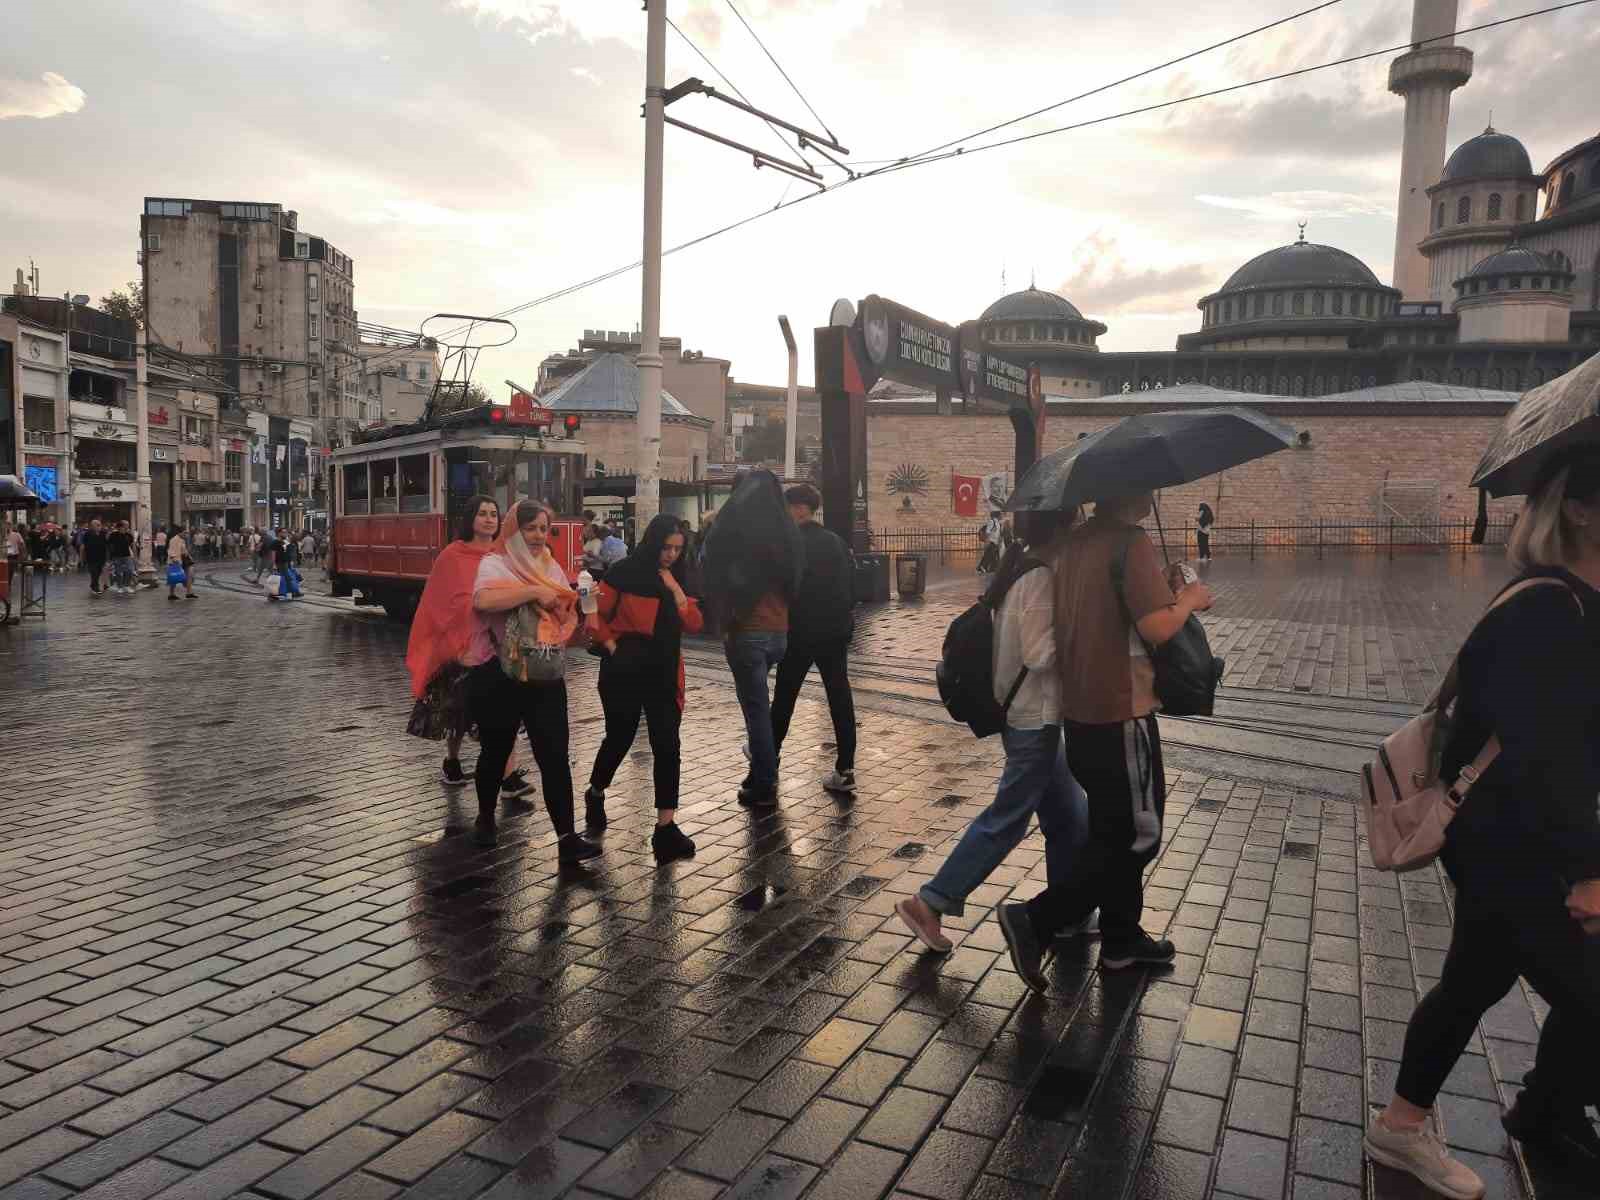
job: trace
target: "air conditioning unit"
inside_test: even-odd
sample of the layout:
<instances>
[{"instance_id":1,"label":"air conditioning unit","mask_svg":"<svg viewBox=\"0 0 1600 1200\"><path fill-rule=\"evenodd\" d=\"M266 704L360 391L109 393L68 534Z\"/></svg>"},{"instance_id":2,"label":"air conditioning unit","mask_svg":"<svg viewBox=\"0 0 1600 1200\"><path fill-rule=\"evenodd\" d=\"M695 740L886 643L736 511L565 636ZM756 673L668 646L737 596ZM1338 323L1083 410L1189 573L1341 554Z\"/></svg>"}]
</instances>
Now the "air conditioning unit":
<instances>
[{"instance_id":1,"label":"air conditioning unit","mask_svg":"<svg viewBox=\"0 0 1600 1200\"><path fill-rule=\"evenodd\" d=\"M268 364L266 368L269 374L282 375L284 370L283 364L275 362Z\"/></svg>"}]
</instances>

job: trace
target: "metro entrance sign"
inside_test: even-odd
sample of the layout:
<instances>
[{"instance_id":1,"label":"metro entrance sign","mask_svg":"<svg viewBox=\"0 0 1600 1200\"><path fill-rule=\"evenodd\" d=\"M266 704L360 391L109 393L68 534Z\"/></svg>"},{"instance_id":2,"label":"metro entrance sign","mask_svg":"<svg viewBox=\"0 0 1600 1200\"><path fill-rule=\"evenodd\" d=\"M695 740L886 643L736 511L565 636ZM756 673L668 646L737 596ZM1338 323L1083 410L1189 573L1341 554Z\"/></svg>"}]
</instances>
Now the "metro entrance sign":
<instances>
[{"instance_id":1,"label":"metro entrance sign","mask_svg":"<svg viewBox=\"0 0 1600 1200\"><path fill-rule=\"evenodd\" d=\"M869 498L867 494L866 393L883 378L934 392L941 413L949 411L950 398L958 395L974 409L1003 410L1011 419L1016 436L1014 469L1019 480L1039 455L1045 406L1038 367L1000 355L983 346L978 322L951 326L890 300L871 294L858 304L853 322L817 328L814 332L815 380L822 416L822 487L825 525L860 550L865 550L865 532L869 527Z\"/></svg>"}]
</instances>

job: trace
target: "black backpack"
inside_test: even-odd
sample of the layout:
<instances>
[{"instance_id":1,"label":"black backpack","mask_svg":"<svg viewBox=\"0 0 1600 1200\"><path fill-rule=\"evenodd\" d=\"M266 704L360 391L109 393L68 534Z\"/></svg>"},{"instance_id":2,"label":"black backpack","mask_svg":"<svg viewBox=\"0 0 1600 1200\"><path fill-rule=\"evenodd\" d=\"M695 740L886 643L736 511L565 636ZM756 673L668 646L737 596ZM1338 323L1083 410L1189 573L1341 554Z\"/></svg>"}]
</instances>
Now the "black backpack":
<instances>
[{"instance_id":1,"label":"black backpack","mask_svg":"<svg viewBox=\"0 0 1600 1200\"><path fill-rule=\"evenodd\" d=\"M1177 634L1158 647L1144 646L1154 668L1154 687L1163 715L1178 717L1213 716L1216 690L1225 671L1225 660L1213 655L1204 626L1195 614L1191 614ZM1137 533L1129 535L1111 566L1112 583L1125 616L1137 636L1136 622L1128 609L1124 588L1127 555Z\"/></svg>"},{"instance_id":2,"label":"black backpack","mask_svg":"<svg viewBox=\"0 0 1600 1200\"><path fill-rule=\"evenodd\" d=\"M979 600L949 624L936 672L938 691L945 708L953 718L968 725L976 737L983 738L1002 731L1009 708L1029 671L1025 665L1011 686L1003 705L994 699L994 615L1012 586L1026 573L1045 564L1037 559L1024 559L1011 579L999 581Z\"/></svg>"}]
</instances>

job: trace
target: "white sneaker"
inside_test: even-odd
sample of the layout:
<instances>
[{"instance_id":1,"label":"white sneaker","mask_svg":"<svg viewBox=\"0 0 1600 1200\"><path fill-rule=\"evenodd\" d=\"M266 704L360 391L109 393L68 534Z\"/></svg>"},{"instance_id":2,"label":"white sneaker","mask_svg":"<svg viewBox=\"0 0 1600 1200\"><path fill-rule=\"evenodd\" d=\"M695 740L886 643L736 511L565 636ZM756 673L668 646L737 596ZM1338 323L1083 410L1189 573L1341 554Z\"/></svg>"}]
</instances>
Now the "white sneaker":
<instances>
[{"instance_id":1,"label":"white sneaker","mask_svg":"<svg viewBox=\"0 0 1600 1200\"><path fill-rule=\"evenodd\" d=\"M1364 1137L1364 1150L1373 1161L1411 1175L1429 1188L1454 1200L1479 1200L1485 1193L1485 1184L1475 1172L1450 1156L1427 1122L1414 1130L1398 1131L1390 1128L1379 1117L1373 1119Z\"/></svg>"},{"instance_id":2,"label":"white sneaker","mask_svg":"<svg viewBox=\"0 0 1600 1200\"><path fill-rule=\"evenodd\" d=\"M836 770L822 779L821 784L825 790L837 792L852 793L856 792L856 784L854 772L850 771L843 772Z\"/></svg>"}]
</instances>

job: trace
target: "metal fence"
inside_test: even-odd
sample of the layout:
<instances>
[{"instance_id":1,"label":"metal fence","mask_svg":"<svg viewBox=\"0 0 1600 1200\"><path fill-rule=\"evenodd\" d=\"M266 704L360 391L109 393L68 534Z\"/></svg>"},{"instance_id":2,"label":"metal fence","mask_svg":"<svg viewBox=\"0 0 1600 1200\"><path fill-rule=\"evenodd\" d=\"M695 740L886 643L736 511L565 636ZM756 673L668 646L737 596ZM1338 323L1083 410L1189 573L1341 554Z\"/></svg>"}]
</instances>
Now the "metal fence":
<instances>
[{"instance_id":1,"label":"metal fence","mask_svg":"<svg viewBox=\"0 0 1600 1200\"><path fill-rule=\"evenodd\" d=\"M1391 520L1323 521L1304 523L1260 523L1213 526L1210 532L1212 555L1229 557L1288 552L1322 554L1327 552L1384 553L1429 551L1467 554L1479 549L1504 547L1515 520L1489 521L1481 544L1473 543L1473 520L1419 522L1397 518ZM921 552L945 561L975 561L982 547L976 526L964 528L870 530L870 550L892 554ZM1194 523L1185 521L1181 526L1165 528L1165 542L1171 554L1192 559L1199 553ZM1148 527L1153 538L1161 536L1151 523Z\"/></svg>"}]
</instances>

